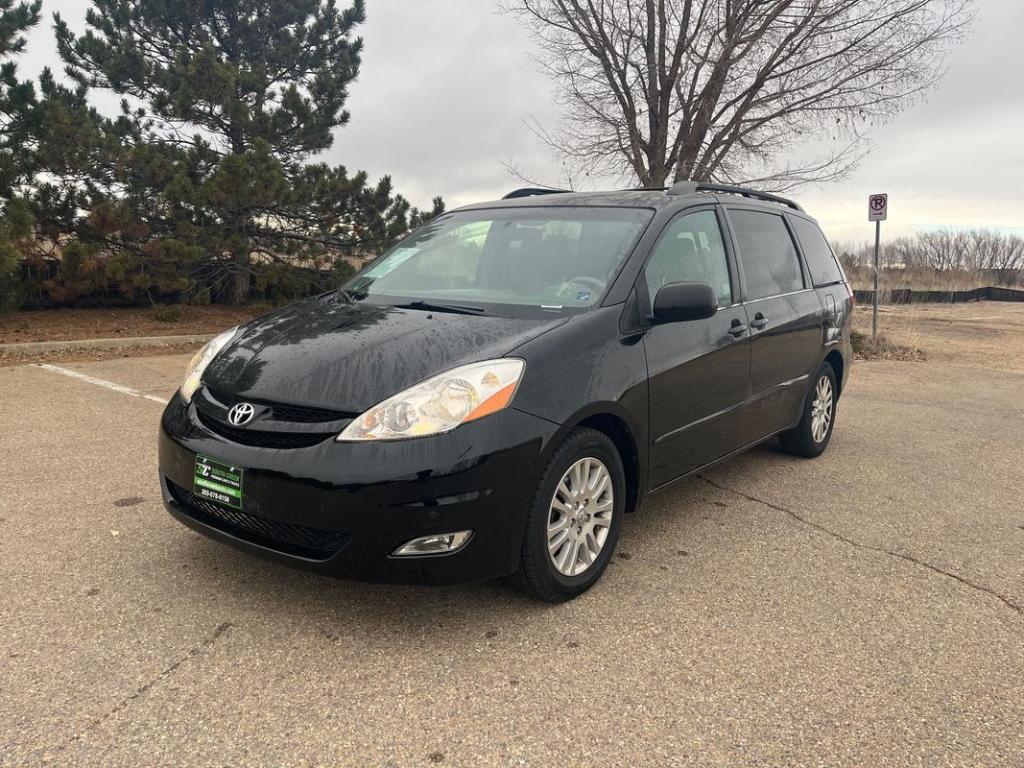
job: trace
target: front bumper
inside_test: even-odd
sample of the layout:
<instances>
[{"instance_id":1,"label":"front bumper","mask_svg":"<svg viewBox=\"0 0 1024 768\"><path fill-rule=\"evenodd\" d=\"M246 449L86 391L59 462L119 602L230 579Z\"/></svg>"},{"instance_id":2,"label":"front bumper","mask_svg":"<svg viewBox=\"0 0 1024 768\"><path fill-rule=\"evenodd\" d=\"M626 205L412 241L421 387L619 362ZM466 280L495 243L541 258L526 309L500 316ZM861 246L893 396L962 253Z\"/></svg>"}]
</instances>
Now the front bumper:
<instances>
[{"instance_id":1,"label":"front bumper","mask_svg":"<svg viewBox=\"0 0 1024 768\"><path fill-rule=\"evenodd\" d=\"M447 584L507 576L517 569L526 516L544 456L560 430L559 426L511 408L443 435L392 442L339 443L329 440L311 447L291 449L262 448L238 444L210 431L197 418L194 408L175 396L163 414L159 442L160 480L165 506L175 518L202 534L260 556L322 573L371 581L420 584ZM244 468L244 509L238 514L192 496L196 454ZM460 551L447 555L399 558L389 556L397 547L416 537L472 529L473 537Z\"/></svg>"}]
</instances>

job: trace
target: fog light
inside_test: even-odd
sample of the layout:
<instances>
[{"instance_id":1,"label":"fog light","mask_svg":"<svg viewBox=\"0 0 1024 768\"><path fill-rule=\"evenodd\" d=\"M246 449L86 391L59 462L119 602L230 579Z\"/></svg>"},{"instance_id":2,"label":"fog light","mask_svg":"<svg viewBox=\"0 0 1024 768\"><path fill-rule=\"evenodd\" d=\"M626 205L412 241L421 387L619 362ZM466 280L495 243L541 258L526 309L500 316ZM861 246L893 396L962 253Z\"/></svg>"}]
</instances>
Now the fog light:
<instances>
[{"instance_id":1,"label":"fog light","mask_svg":"<svg viewBox=\"0 0 1024 768\"><path fill-rule=\"evenodd\" d=\"M411 540L400 547L393 553L392 557L403 557L450 554L456 552L466 545L472 535L473 531L463 531L454 533L429 535Z\"/></svg>"}]
</instances>

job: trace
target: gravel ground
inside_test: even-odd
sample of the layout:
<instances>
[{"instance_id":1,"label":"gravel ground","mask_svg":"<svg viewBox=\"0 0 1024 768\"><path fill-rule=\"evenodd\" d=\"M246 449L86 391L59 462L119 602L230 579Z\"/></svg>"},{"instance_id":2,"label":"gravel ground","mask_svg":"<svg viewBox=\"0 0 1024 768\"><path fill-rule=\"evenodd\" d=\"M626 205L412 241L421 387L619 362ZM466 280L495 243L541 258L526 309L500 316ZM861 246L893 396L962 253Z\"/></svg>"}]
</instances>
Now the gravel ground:
<instances>
[{"instance_id":1,"label":"gravel ground","mask_svg":"<svg viewBox=\"0 0 1024 768\"><path fill-rule=\"evenodd\" d=\"M160 356L164 357L177 354L185 355L186 361L202 346L201 342L187 344L169 344L165 346L139 347L119 347L95 348L71 347L64 349L39 353L10 353L0 349L0 367L38 364L43 363L59 365L72 362L79 362L124 359L134 360L139 358Z\"/></svg>"},{"instance_id":2,"label":"gravel ground","mask_svg":"<svg viewBox=\"0 0 1024 768\"><path fill-rule=\"evenodd\" d=\"M819 461L796 460L768 444L654 497L625 526L617 558L598 587L567 606L536 605L497 583L438 589L362 585L313 576L254 559L199 537L169 518L160 505L155 473L159 404L31 366L0 367L0 715L0 765L147 766L811 766L1021 766L1024 762L1024 506L1021 502L1024 373L939 362L860 362L841 401L833 445ZM71 368L160 399L174 390L187 354L67 364Z\"/></svg>"}]
</instances>

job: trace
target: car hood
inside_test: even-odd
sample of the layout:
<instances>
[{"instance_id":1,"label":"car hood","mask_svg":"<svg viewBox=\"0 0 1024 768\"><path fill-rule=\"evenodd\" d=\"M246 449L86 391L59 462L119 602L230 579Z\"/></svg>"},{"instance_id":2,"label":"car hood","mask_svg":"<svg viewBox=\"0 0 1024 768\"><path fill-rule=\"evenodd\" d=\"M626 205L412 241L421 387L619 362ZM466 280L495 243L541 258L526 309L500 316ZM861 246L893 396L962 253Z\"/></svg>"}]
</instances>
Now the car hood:
<instances>
[{"instance_id":1,"label":"car hood","mask_svg":"<svg viewBox=\"0 0 1024 768\"><path fill-rule=\"evenodd\" d=\"M445 313L375 305L309 301L278 311L244 325L239 335L210 365L202 379L213 388L248 399L295 404L358 413L434 375L463 364L502 357L524 343L561 324L567 318L523 319Z\"/></svg>"}]
</instances>

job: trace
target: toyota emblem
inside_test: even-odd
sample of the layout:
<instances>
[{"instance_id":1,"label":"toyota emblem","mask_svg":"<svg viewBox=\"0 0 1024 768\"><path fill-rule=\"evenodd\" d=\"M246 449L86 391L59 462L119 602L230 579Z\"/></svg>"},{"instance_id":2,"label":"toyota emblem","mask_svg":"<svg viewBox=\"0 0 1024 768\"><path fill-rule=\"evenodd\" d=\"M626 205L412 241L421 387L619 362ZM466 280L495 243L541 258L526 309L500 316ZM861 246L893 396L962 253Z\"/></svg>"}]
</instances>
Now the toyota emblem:
<instances>
[{"instance_id":1,"label":"toyota emblem","mask_svg":"<svg viewBox=\"0 0 1024 768\"><path fill-rule=\"evenodd\" d=\"M228 420L230 424L237 427L246 425L252 420L255 414L255 408L252 404L243 402L235 405L228 411Z\"/></svg>"}]
</instances>

